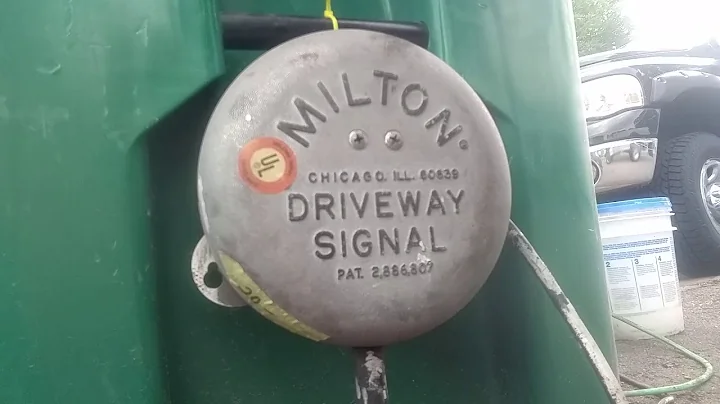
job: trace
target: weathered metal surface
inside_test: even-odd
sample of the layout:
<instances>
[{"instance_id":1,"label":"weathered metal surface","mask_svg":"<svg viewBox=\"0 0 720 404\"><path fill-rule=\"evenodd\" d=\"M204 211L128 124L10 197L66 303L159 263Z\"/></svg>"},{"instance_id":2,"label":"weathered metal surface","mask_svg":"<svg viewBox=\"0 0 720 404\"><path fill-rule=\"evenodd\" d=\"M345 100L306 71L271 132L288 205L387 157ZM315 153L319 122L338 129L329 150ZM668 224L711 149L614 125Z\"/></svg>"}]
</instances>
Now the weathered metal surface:
<instances>
[{"instance_id":1,"label":"weathered metal surface","mask_svg":"<svg viewBox=\"0 0 720 404\"><path fill-rule=\"evenodd\" d=\"M576 341L582 349L585 355L592 366L604 389L608 399L613 404L629 404L620 382L610 364L604 356L597 343L578 314L572 303L570 302L550 270L518 227L511 222L507 237L508 241L514 245L527 262L542 285L546 293L571 330Z\"/></svg>"},{"instance_id":2,"label":"weathered metal surface","mask_svg":"<svg viewBox=\"0 0 720 404\"><path fill-rule=\"evenodd\" d=\"M482 101L460 75L431 53L406 41L383 34L357 30L341 30L311 34L286 43L260 56L237 77L219 102L206 131L199 162L199 195L204 228L212 250L227 256L219 262L227 277L254 307L291 331L301 324L315 339L348 346L380 346L417 336L448 320L470 301L490 274L502 247L510 209L509 167L500 136ZM285 311L268 315L268 307Z\"/></svg>"},{"instance_id":3,"label":"weathered metal surface","mask_svg":"<svg viewBox=\"0 0 720 404\"><path fill-rule=\"evenodd\" d=\"M191 272L193 281L200 292L209 300L221 306L228 307L242 307L248 305L220 273L216 274L218 279L212 279L218 284L211 284L210 279L215 278L212 270L219 271L212 266L217 267L217 263L212 255L211 251L208 247L204 236L197 244L192 256L191 263Z\"/></svg>"},{"instance_id":4,"label":"weathered metal surface","mask_svg":"<svg viewBox=\"0 0 720 404\"><path fill-rule=\"evenodd\" d=\"M354 350L355 358L355 366L356 404L387 404L389 400L389 394L387 382L387 373L382 348L357 348Z\"/></svg>"}]
</instances>

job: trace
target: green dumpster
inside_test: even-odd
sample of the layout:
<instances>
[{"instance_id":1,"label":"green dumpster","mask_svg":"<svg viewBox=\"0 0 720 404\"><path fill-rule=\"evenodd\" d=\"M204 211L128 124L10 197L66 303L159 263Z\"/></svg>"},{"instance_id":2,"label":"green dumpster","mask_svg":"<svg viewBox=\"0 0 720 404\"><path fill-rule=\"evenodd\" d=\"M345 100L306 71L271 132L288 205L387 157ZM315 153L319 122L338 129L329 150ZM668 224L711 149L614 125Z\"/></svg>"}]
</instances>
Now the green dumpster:
<instances>
[{"instance_id":1,"label":"green dumpster","mask_svg":"<svg viewBox=\"0 0 720 404\"><path fill-rule=\"evenodd\" d=\"M225 85L259 52L223 52L217 15L224 12L322 16L322 1L188 1L153 0L105 1L71 0L11 3L0 16L0 269L3 276L0 289L0 404L216 403L271 404L349 402L354 393L352 361L344 349L312 343L282 330L247 308L227 309L209 303L196 291L189 272L190 255L202 233L196 205L196 163L205 123ZM513 183L513 217L545 259L612 363L615 355L602 268L584 122L580 108L579 81L570 1L464 0L334 0L337 17L374 20L424 21L430 29L430 50L459 71L483 99L493 115L507 148ZM471 304L449 323L422 337L388 349L390 395L395 403L605 403L601 386L561 318L518 255L508 248L487 284Z\"/></svg>"}]
</instances>

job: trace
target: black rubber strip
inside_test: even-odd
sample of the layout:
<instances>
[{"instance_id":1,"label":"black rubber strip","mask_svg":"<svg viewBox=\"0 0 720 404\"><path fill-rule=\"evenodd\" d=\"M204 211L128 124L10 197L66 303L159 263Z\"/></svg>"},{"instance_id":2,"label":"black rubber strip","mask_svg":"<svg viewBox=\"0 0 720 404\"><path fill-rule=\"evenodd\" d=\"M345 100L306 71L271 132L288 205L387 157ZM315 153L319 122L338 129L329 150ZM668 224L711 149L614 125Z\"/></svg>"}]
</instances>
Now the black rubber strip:
<instances>
[{"instance_id":1,"label":"black rubber strip","mask_svg":"<svg viewBox=\"0 0 720 404\"><path fill-rule=\"evenodd\" d=\"M221 17L222 36L224 48L230 50L268 50L282 43L297 37L314 32L331 29L333 24L329 19L317 17L286 16L265 14L223 13ZM427 49L429 41L429 30L423 22L374 21L362 20L338 19L339 28L361 29L389 34L406 40Z\"/></svg>"}]
</instances>

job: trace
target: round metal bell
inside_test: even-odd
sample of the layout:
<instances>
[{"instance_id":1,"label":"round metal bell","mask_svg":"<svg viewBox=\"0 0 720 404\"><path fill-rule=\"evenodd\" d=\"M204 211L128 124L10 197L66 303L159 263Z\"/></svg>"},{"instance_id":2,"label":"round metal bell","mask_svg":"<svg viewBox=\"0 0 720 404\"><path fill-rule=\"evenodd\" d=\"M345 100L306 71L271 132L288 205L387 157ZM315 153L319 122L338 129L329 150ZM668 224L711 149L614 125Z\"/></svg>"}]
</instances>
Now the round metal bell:
<instances>
[{"instance_id":1,"label":"round metal bell","mask_svg":"<svg viewBox=\"0 0 720 404\"><path fill-rule=\"evenodd\" d=\"M277 324L313 340L347 346L381 346L418 336L449 320L473 298L491 273L505 240L510 214L510 180L507 158L497 128L480 98L458 73L430 52L397 37L360 30L339 30L311 34L291 40L261 55L236 78L219 102L207 126L199 159L198 186L201 218L207 240L226 279L251 306Z\"/></svg>"}]
</instances>

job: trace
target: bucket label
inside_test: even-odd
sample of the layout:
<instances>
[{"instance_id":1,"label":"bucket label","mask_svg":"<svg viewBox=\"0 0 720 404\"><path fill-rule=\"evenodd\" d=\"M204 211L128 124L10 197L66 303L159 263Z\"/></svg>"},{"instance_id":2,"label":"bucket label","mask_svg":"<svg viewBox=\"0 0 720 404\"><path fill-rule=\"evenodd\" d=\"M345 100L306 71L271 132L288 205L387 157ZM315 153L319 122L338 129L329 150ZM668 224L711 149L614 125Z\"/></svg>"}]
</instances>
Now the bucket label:
<instances>
[{"instance_id":1,"label":"bucket label","mask_svg":"<svg viewBox=\"0 0 720 404\"><path fill-rule=\"evenodd\" d=\"M628 314L648 312L676 306L680 304L678 275L674 250L674 243L672 233L666 232L648 235L633 236L604 240L603 250L605 271L613 314Z\"/></svg>"}]
</instances>

